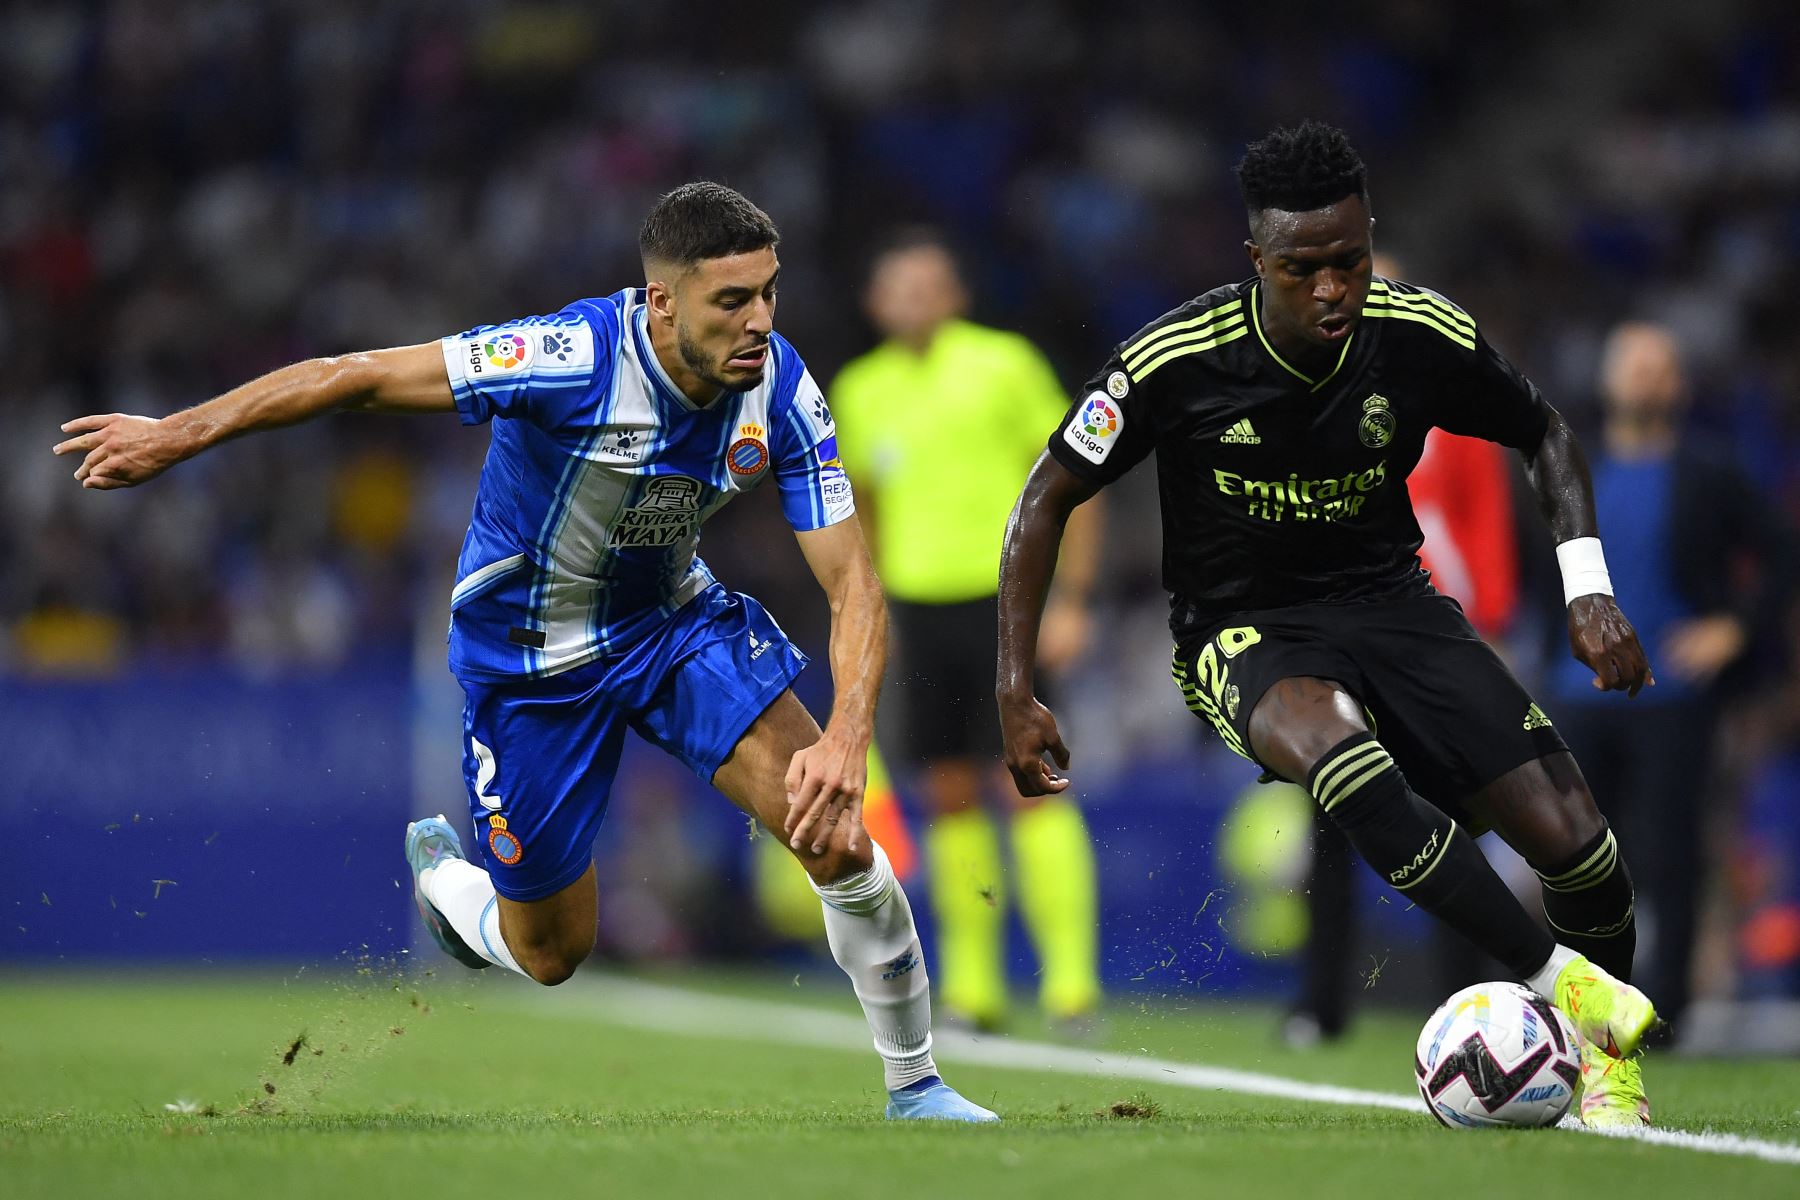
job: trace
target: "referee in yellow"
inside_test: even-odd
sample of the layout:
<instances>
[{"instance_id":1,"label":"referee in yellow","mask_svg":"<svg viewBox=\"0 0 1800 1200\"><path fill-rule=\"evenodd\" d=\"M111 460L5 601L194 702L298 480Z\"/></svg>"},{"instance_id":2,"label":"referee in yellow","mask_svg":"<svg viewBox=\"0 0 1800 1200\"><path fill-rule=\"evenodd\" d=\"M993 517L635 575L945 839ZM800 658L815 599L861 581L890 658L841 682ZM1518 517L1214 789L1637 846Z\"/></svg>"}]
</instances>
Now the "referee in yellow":
<instances>
[{"instance_id":1,"label":"referee in yellow","mask_svg":"<svg viewBox=\"0 0 1800 1200\"><path fill-rule=\"evenodd\" d=\"M1085 822L1069 794L1027 800L1017 795L999 762L999 732L993 690L996 657L998 565L1005 522L1033 462L1067 410L1068 397L1043 355L1025 338L965 320L968 297L952 252L941 236L921 228L894 237L874 260L864 303L884 342L845 367L829 389L841 456L857 489L857 503L890 603L895 641L892 693L903 731L889 754L912 771L931 821L924 842L938 942L933 960L945 1009L981 1029L1000 1026L1007 1010L1004 939L1006 904L1015 897L1041 965L1041 1002L1052 1021L1080 1029L1100 1003L1094 855ZM1040 666L1054 673L1080 654L1089 632L1088 597L1097 571L1100 512L1092 501L1071 515L1040 639ZM1000 833L986 800L1007 813L1013 872L1004 871Z\"/></svg>"}]
</instances>

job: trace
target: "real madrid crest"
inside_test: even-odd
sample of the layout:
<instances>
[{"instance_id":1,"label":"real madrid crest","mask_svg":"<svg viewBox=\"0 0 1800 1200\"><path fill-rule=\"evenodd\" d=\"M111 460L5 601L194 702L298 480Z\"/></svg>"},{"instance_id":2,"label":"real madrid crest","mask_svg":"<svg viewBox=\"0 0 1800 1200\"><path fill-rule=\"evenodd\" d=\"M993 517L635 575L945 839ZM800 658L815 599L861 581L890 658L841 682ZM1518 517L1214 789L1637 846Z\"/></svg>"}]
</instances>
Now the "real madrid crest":
<instances>
[{"instance_id":1,"label":"real madrid crest","mask_svg":"<svg viewBox=\"0 0 1800 1200\"><path fill-rule=\"evenodd\" d=\"M1379 449L1389 445L1394 435L1397 423L1389 407L1390 402L1379 394L1372 394L1363 401L1363 414L1358 427L1358 438L1365 447Z\"/></svg>"}]
</instances>

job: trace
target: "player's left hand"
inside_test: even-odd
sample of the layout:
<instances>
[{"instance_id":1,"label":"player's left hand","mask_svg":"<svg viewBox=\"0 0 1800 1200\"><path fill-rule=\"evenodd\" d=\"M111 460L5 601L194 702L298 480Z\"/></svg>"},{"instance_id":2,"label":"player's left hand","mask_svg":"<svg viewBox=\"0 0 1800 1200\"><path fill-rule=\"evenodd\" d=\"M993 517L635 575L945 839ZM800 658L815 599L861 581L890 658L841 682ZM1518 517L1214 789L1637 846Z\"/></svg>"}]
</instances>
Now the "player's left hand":
<instances>
[{"instance_id":1,"label":"player's left hand","mask_svg":"<svg viewBox=\"0 0 1800 1200\"><path fill-rule=\"evenodd\" d=\"M867 738L859 740L827 729L818 742L793 754L784 782L788 807L782 828L796 852L808 846L813 854L823 853L840 823L850 822L847 849L855 850L861 839L862 807L867 768Z\"/></svg>"},{"instance_id":2,"label":"player's left hand","mask_svg":"<svg viewBox=\"0 0 1800 1200\"><path fill-rule=\"evenodd\" d=\"M1595 672L1593 686L1600 690L1625 690L1634 698L1644 686L1655 686L1654 676L1636 633L1611 596L1600 592L1575 598L1568 607L1568 626L1571 649L1576 658Z\"/></svg>"},{"instance_id":3,"label":"player's left hand","mask_svg":"<svg viewBox=\"0 0 1800 1200\"><path fill-rule=\"evenodd\" d=\"M85 456L73 476L87 489L106 490L127 487L146 482L187 457L179 438L166 420L116 413L84 416L62 424L61 431L76 435L52 447L56 455L79 453Z\"/></svg>"},{"instance_id":4,"label":"player's left hand","mask_svg":"<svg viewBox=\"0 0 1800 1200\"><path fill-rule=\"evenodd\" d=\"M1056 774L1044 760L1044 754L1049 753L1058 769L1066 771L1071 763L1070 751L1061 738L1054 715L1032 695L1001 696L999 700L1004 762L1012 776L1020 796L1028 798L1061 793L1070 786L1069 778Z\"/></svg>"}]
</instances>

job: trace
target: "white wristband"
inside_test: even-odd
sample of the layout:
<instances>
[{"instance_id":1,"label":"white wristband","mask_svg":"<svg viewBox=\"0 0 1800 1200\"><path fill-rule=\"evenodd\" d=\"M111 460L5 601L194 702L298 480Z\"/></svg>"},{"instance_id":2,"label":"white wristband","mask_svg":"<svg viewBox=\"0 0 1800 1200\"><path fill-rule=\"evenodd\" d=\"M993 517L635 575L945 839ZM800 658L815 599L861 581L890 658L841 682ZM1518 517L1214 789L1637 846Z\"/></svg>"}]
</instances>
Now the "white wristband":
<instances>
[{"instance_id":1,"label":"white wristband","mask_svg":"<svg viewBox=\"0 0 1800 1200\"><path fill-rule=\"evenodd\" d=\"M1572 603L1575 598L1596 593L1611 596L1613 591L1600 540L1596 537L1580 537L1560 544L1555 548L1563 581L1566 605Z\"/></svg>"}]
</instances>

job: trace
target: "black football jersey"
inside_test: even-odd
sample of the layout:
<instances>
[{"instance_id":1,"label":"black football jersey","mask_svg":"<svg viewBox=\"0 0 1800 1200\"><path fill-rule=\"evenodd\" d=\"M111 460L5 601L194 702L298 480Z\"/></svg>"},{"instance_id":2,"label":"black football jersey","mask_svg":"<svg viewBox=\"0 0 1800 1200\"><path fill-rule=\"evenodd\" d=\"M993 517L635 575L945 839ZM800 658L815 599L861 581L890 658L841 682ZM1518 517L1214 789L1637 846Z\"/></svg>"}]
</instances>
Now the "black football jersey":
<instances>
[{"instance_id":1,"label":"black football jersey","mask_svg":"<svg viewBox=\"0 0 1800 1200\"><path fill-rule=\"evenodd\" d=\"M1049 444L1049 452L1075 475L1104 486L1156 451L1163 524L1163 572L1177 634L1231 613L1288 606L1419 595L1431 589L1416 555L1423 538L1405 485L1431 427L1533 450L1546 432L1550 412L1537 389L1486 342L1473 319L1442 296L1409 284L1375 277L1358 322L1330 373L1315 380L1283 361L1261 329L1257 279L1215 289L1170 312L1123 342L1087 384Z\"/></svg>"}]
</instances>

